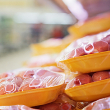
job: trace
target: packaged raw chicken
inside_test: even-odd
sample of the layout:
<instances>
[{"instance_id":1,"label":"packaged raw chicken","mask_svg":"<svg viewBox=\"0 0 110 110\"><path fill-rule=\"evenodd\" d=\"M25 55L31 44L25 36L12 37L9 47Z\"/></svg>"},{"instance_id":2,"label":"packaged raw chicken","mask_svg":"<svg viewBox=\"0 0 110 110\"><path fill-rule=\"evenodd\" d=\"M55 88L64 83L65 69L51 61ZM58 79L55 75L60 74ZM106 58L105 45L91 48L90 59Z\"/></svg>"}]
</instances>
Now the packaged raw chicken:
<instances>
[{"instance_id":1,"label":"packaged raw chicken","mask_svg":"<svg viewBox=\"0 0 110 110\"><path fill-rule=\"evenodd\" d=\"M57 71L62 72L62 70L56 67L52 66L53 67L47 67L43 69L44 68L26 68L15 70L12 72L17 76L15 77L14 77L13 81L15 81L17 85L20 85L19 91L29 90L31 89L42 88L55 86L61 84L62 80L64 81L64 74L62 73L57 73L59 72ZM4 82L3 78L1 81L0 79L0 83L3 79Z\"/></svg>"},{"instance_id":2,"label":"packaged raw chicken","mask_svg":"<svg viewBox=\"0 0 110 110\"><path fill-rule=\"evenodd\" d=\"M0 84L0 95L8 94L13 93L18 91L17 85L15 83L7 82L6 81Z\"/></svg>"},{"instance_id":3,"label":"packaged raw chicken","mask_svg":"<svg viewBox=\"0 0 110 110\"><path fill-rule=\"evenodd\" d=\"M74 25L69 27L68 30L69 33L74 36L74 40L78 39L79 38L83 37L87 35L91 35L96 34L100 32L107 31L109 28L110 30L110 24L109 26L110 22L110 12L106 13L100 14L91 18L86 20L80 21ZM81 14L80 17L81 18L82 18ZM79 0L81 1L83 0ZM92 8L91 10L93 10ZM83 16L84 18L84 15Z\"/></svg>"},{"instance_id":4,"label":"packaged raw chicken","mask_svg":"<svg viewBox=\"0 0 110 110\"><path fill-rule=\"evenodd\" d=\"M67 44L68 46L70 42L68 43L63 41L65 40L61 39L49 38L51 39L48 39L40 43L36 44L32 44L31 46L32 54L33 56L47 54L57 54L63 50L63 49L67 47Z\"/></svg>"},{"instance_id":5,"label":"packaged raw chicken","mask_svg":"<svg viewBox=\"0 0 110 110\"><path fill-rule=\"evenodd\" d=\"M14 77L10 76L12 77L8 77L0 79L0 95L2 95L12 93L18 92L18 90L21 85L23 81L23 79L22 78L17 76L12 76Z\"/></svg>"},{"instance_id":6,"label":"packaged raw chicken","mask_svg":"<svg viewBox=\"0 0 110 110\"><path fill-rule=\"evenodd\" d=\"M56 66L47 66L49 67L45 67L45 69L56 72L64 72L64 70Z\"/></svg>"},{"instance_id":7,"label":"packaged raw chicken","mask_svg":"<svg viewBox=\"0 0 110 110\"><path fill-rule=\"evenodd\" d=\"M12 77L13 76L13 72L6 72L1 74L0 75L0 79L8 77Z\"/></svg>"},{"instance_id":8,"label":"packaged raw chicken","mask_svg":"<svg viewBox=\"0 0 110 110\"><path fill-rule=\"evenodd\" d=\"M4 106L15 105L19 104L20 105L26 105L31 107L34 106L42 105L55 101L60 93L62 93L63 87L64 86L65 74L47 70L48 69L36 68L24 68L22 69L14 70L13 73L14 74L13 77L7 77L0 79L0 106Z\"/></svg>"},{"instance_id":9,"label":"packaged raw chicken","mask_svg":"<svg viewBox=\"0 0 110 110\"><path fill-rule=\"evenodd\" d=\"M35 71L36 71L41 68L19 68L21 69L17 69L13 71L14 75L22 78L22 79L29 78L33 78L34 73L35 75Z\"/></svg>"},{"instance_id":10,"label":"packaged raw chicken","mask_svg":"<svg viewBox=\"0 0 110 110\"><path fill-rule=\"evenodd\" d=\"M78 76L77 76L70 81L67 85L66 89L71 88L77 86L83 85L89 83L93 82L92 81L92 77L88 74L83 74Z\"/></svg>"},{"instance_id":11,"label":"packaged raw chicken","mask_svg":"<svg viewBox=\"0 0 110 110\"><path fill-rule=\"evenodd\" d=\"M106 98L100 99L96 101L89 104L89 105L82 109L85 110L109 110L110 108L110 97L108 97Z\"/></svg>"},{"instance_id":12,"label":"packaged raw chicken","mask_svg":"<svg viewBox=\"0 0 110 110\"><path fill-rule=\"evenodd\" d=\"M58 85L62 83L62 80L64 80L64 75L56 73L56 72L51 71L43 69L39 69L35 71L26 71L26 73L24 75L28 74L28 72L33 72L33 76L32 76L29 78L24 79L24 80L21 86L20 85L19 91L23 91L32 89L41 88L52 87Z\"/></svg>"},{"instance_id":13,"label":"packaged raw chicken","mask_svg":"<svg viewBox=\"0 0 110 110\"><path fill-rule=\"evenodd\" d=\"M56 66L55 60L57 56L57 54L42 54L44 55L35 56L31 58L27 61L26 66L30 68L36 67L40 67L51 66Z\"/></svg>"},{"instance_id":14,"label":"packaged raw chicken","mask_svg":"<svg viewBox=\"0 0 110 110\"><path fill-rule=\"evenodd\" d=\"M60 56L58 58L59 61L65 60L76 57L81 56L87 55L90 54L97 53L105 51L108 51L109 50L110 40L110 30L103 32L95 35L89 36L84 37L72 42L67 48L62 51Z\"/></svg>"},{"instance_id":15,"label":"packaged raw chicken","mask_svg":"<svg viewBox=\"0 0 110 110\"><path fill-rule=\"evenodd\" d=\"M81 73L86 73L99 71L106 70L110 69L110 66L108 65L110 61L110 43L110 30L108 30L108 31L91 36L87 36L83 38L77 40L72 43L64 50L61 53L58 57L56 61L58 65L58 67L60 67L66 70L73 72L77 72L77 71Z\"/></svg>"},{"instance_id":16,"label":"packaged raw chicken","mask_svg":"<svg viewBox=\"0 0 110 110\"><path fill-rule=\"evenodd\" d=\"M45 47L49 47L53 46L57 47L55 46L61 45L62 39L61 39L52 38L48 39L40 43L41 44L45 46Z\"/></svg>"},{"instance_id":17,"label":"packaged raw chicken","mask_svg":"<svg viewBox=\"0 0 110 110\"><path fill-rule=\"evenodd\" d=\"M35 109L28 107L24 105L15 105L11 106L0 106L0 110L41 110L39 109Z\"/></svg>"},{"instance_id":18,"label":"packaged raw chicken","mask_svg":"<svg viewBox=\"0 0 110 110\"><path fill-rule=\"evenodd\" d=\"M77 101L88 102L92 101L97 100L100 98L104 98L105 97L110 96L110 72L109 70L107 71L102 71L96 72L85 74L80 74L72 79L72 80L69 81L69 84L68 82L65 89L65 93L74 100Z\"/></svg>"},{"instance_id":19,"label":"packaged raw chicken","mask_svg":"<svg viewBox=\"0 0 110 110\"><path fill-rule=\"evenodd\" d=\"M86 74L80 74L72 79L67 85L67 88L65 89L72 88L73 87L82 85L94 82L106 79L110 78L110 71L101 71L99 72L92 73Z\"/></svg>"}]
</instances>

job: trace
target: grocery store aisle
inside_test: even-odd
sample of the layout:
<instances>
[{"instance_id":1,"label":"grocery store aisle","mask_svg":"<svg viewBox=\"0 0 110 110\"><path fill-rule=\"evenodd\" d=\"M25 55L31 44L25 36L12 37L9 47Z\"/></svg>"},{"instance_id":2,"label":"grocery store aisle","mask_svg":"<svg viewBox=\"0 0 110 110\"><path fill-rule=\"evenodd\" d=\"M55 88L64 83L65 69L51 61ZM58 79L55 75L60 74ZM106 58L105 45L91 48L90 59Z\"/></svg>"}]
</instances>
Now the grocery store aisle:
<instances>
[{"instance_id":1,"label":"grocery store aisle","mask_svg":"<svg viewBox=\"0 0 110 110\"><path fill-rule=\"evenodd\" d=\"M1 57L0 58L0 73L8 71L15 69L17 69L21 67L22 67L23 63L24 62L30 58L31 57L31 53L30 49L24 49L14 52L8 54Z\"/></svg>"}]
</instances>

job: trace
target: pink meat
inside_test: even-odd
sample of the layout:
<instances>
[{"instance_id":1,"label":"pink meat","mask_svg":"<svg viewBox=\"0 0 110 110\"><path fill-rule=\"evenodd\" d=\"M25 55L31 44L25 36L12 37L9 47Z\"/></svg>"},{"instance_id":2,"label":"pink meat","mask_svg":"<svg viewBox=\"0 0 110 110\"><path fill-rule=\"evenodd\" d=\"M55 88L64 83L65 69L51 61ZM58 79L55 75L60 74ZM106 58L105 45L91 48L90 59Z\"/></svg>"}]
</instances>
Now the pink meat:
<instances>
[{"instance_id":1,"label":"pink meat","mask_svg":"<svg viewBox=\"0 0 110 110\"><path fill-rule=\"evenodd\" d=\"M94 52L99 52L108 51L109 49L109 44L107 42L103 41L98 41L93 43L94 48Z\"/></svg>"},{"instance_id":2,"label":"pink meat","mask_svg":"<svg viewBox=\"0 0 110 110\"><path fill-rule=\"evenodd\" d=\"M2 95L16 92L18 91L17 88L16 84L12 83L8 82L10 83L2 84L0 86L0 95Z\"/></svg>"},{"instance_id":3,"label":"pink meat","mask_svg":"<svg viewBox=\"0 0 110 110\"><path fill-rule=\"evenodd\" d=\"M84 46L84 50L86 54L92 54L94 51L94 47L92 43L90 44L88 44Z\"/></svg>"},{"instance_id":4,"label":"pink meat","mask_svg":"<svg viewBox=\"0 0 110 110\"><path fill-rule=\"evenodd\" d=\"M70 52L66 57L66 59L69 59L75 57L81 56L86 54L83 48L81 47L76 49L75 49Z\"/></svg>"},{"instance_id":5,"label":"pink meat","mask_svg":"<svg viewBox=\"0 0 110 110\"><path fill-rule=\"evenodd\" d=\"M47 69L51 71L58 72L63 72L63 70L55 66L50 66L45 69Z\"/></svg>"},{"instance_id":6,"label":"pink meat","mask_svg":"<svg viewBox=\"0 0 110 110\"><path fill-rule=\"evenodd\" d=\"M40 110L72 110L72 106L70 104L66 103L59 103L61 104L57 103L51 103L49 104L48 104L40 106Z\"/></svg>"},{"instance_id":7,"label":"pink meat","mask_svg":"<svg viewBox=\"0 0 110 110\"><path fill-rule=\"evenodd\" d=\"M5 72L7 73L3 73L0 75L0 79L8 77L12 77L13 75L13 73L11 72Z\"/></svg>"},{"instance_id":8,"label":"pink meat","mask_svg":"<svg viewBox=\"0 0 110 110\"><path fill-rule=\"evenodd\" d=\"M108 35L101 40L107 42L110 44L110 35Z\"/></svg>"},{"instance_id":9,"label":"pink meat","mask_svg":"<svg viewBox=\"0 0 110 110\"><path fill-rule=\"evenodd\" d=\"M105 71L100 71L102 72L98 72L94 73L92 77L93 81L98 81L110 78L110 76L109 72Z\"/></svg>"},{"instance_id":10,"label":"pink meat","mask_svg":"<svg viewBox=\"0 0 110 110\"><path fill-rule=\"evenodd\" d=\"M60 110L60 108L59 104L55 103L49 103L51 104L42 105L40 108L40 110Z\"/></svg>"},{"instance_id":11,"label":"pink meat","mask_svg":"<svg viewBox=\"0 0 110 110\"><path fill-rule=\"evenodd\" d=\"M13 78L13 81L19 88L21 84L22 84L23 80L21 77L17 76Z\"/></svg>"},{"instance_id":12,"label":"pink meat","mask_svg":"<svg viewBox=\"0 0 110 110\"><path fill-rule=\"evenodd\" d=\"M92 77L90 75L86 74L81 74L83 75L80 75L76 77L70 82L69 87L70 88L74 87L75 86L83 85L84 84L91 83L92 81Z\"/></svg>"}]
</instances>

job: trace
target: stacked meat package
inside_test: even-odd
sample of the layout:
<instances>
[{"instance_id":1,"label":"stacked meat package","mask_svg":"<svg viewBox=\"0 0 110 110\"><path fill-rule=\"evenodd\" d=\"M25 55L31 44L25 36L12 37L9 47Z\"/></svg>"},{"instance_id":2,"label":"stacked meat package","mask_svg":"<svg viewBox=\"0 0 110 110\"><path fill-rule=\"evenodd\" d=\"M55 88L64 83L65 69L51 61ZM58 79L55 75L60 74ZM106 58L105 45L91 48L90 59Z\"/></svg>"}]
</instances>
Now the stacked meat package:
<instances>
[{"instance_id":1,"label":"stacked meat package","mask_svg":"<svg viewBox=\"0 0 110 110\"><path fill-rule=\"evenodd\" d=\"M25 63L25 67L0 74L0 110L97 110L110 109L110 29L110 13L106 13L108 14L99 15L93 18L83 22L80 22L69 28L70 35L62 39L50 39L42 43L36 44L31 45L31 49L33 50L32 57Z\"/></svg>"}]
</instances>

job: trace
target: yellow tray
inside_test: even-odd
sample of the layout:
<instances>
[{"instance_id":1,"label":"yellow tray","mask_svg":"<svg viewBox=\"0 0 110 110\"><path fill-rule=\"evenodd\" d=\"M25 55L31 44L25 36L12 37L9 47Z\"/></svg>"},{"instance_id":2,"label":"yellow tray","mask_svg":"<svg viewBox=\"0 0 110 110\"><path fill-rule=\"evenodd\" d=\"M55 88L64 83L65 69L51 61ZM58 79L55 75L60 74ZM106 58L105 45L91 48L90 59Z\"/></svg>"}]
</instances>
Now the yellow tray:
<instances>
[{"instance_id":1,"label":"yellow tray","mask_svg":"<svg viewBox=\"0 0 110 110\"><path fill-rule=\"evenodd\" d=\"M75 72L77 71L81 73L87 73L99 71L106 70L110 69L110 51L105 51L107 52L103 52L92 54L87 55L83 56L76 57L66 60L60 61L59 64L61 65L58 65L58 66L62 65L61 66L70 71Z\"/></svg>"},{"instance_id":2,"label":"yellow tray","mask_svg":"<svg viewBox=\"0 0 110 110\"><path fill-rule=\"evenodd\" d=\"M74 35L74 39L77 39L85 36L86 35L96 34L97 33L108 30L109 28L110 30L110 24L109 26L110 22L110 13L107 13L100 16L101 15L99 15L93 18L81 23L76 23L75 25L71 26L68 28L68 32L72 35Z\"/></svg>"},{"instance_id":3,"label":"yellow tray","mask_svg":"<svg viewBox=\"0 0 110 110\"><path fill-rule=\"evenodd\" d=\"M66 43L62 42L62 44L57 46L54 46L46 47L40 44L32 44L30 47L32 51L32 56L42 55L43 54L48 54L46 53L50 54L54 54L59 53L71 43Z\"/></svg>"},{"instance_id":4,"label":"yellow tray","mask_svg":"<svg viewBox=\"0 0 110 110\"><path fill-rule=\"evenodd\" d=\"M110 96L110 79L107 79L103 80L95 82L90 83L83 85L78 86L71 88L67 89L66 91L65 89L65 93L74 100L77 101L91 101L98 100L98 99Z\"/></svg>"},{"instance_id":5,"label":"yellow tray","mask_svg":"<svg viewBox=\"0 0 110 110\"><path fill-rule=\"evenodd\" d=\"M34 56L48 53L49 54L62 52L60 51L62 50L61 47L56 48L58 47L45 47L40 44L32 44L31 47L33 57Z\"/></svg>"},{"instance_id":6,"label":"yellow tray","mask_svg":"<svg viewBox=\"0 0 110 110\"><path fill-rule=\"evenodd\" d=\"M1 95L0 98L0 106L4 106L17 105L25 105L30 107L35 106L42 105L52 102L56 100L61 90L62 86L63 85L60 85L56 86L47 88L43 88L30 90L19 92L9 94Z\"/></svg>"},{"instance_id":7,"label":"yellow tray","mask_svg":"<svg viewBox=\"0 0 110 110\"><path fill-rule=\"evenodd\" d=\"M61 92L62 92L64 86L65 74L61 73L58 74L62 74L62 79L60 83L60 85L55 86L46 88L42 88L29 90L19 92L13 93L2 95L0 95L0 106L4 106L17 105L25 105L30 107L35 106L42 105L55 101L60 93Z\"/></svg>"},{"instance_id":8,"label":"yellow tray","mask_svg":"<svg viewBox=\"0 0 110 110\"><path fill-rule=\"evenodd\" d=\"M57 64L55 63L50 63L52 64L47 64L40 66L42 67L53 66L57 66Z\"/></svg>"},{"instance_id":9,"label":"yellow tray","mask_svg":"<svg viewBox=\"0 0 110 110\"><path fill-rule=\"evenodd\" d=\"M28 66L27 62L23 62L22 66L30 68L40 67L44 67L53 66L57 66L57 64L56 63L44 64L40 66L30 66L32 67Z\"/></svg>"},{"instance_id":10,"label":"yellow tray","mask_svg":"<svg viewBox=\"0 0 110 110\"><path fill-rule=\"evenodd\" d=\"M48 45L46 42L46 44L42 42L40 43L35 44L31 44L30 47L32 51L32 54L33 56L45 54L54 54L59 53L69 45L73 40L73 36L69 35L67 36L62 39L59 40L61 40L60 44L56 45ZM56 43L57 38L55 41ZM48 38L47 42L49 40ZM54 43L54 40L53 41Z\"/></svg>"}]
</instances>

